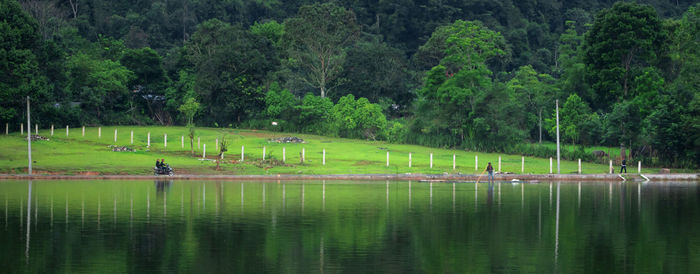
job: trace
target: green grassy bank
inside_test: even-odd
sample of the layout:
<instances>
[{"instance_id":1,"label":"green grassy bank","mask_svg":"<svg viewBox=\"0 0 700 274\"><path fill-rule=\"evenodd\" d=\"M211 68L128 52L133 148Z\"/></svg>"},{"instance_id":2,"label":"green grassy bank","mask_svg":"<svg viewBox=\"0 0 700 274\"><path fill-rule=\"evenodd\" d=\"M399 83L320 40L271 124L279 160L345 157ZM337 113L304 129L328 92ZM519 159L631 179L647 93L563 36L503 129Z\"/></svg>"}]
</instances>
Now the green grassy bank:
<instances>
[{"instance_id":1,"label":"green grassy bank","mask_svg":"<svg viewBox=\"0 0 700 274\"><path fill-rule=\"evenodd\" d=\"M501 172L521 173L521 156L442 149L410 145L391 144L384 142L334 138L311 135L249 130L204 128L196 129L201 146L198 150L196 137L194 143L196 157L191 156L185 127L148 127L118 126L120 127L101 127L101 137L98 137L98 128L86 128L84 137L81 128L72 128L67 138L65 128L57 128L51 137L49 129L40 129L38 134L51 140L32 142L33 170L37 173L79 174L89 172L103 174L151 174L156 159L164 158L175 169L177 174L361 174L424 173L428 174L449 173L481 173L489 161L498 169L498 159L501 155ZM0 136L0 173L25 173L27 166L27 146L24 137L17 133ZM525 173L541 174L549 172L549 158L525 157ZM220 139L225 135L229 146L220 170L215 169L216 139ZM583 162L582 173L607 173L608 165ZM267 140L285 136L296 136L304 139L307 143L274 143ZM561 173L577 173L578 165L573 161L562 161ZM113 152L108 145L126 146L136 149L136 152ZM207 147L206 160L201 160L204 143ZM241 162L241 146L245 146L245 160ZM300 155L304 148L306 161L301 164ZM629 172L636 172L636 163L629 165ZM151 135L151 147L147 148L147 138L149 131ZM385 166L387 150L390 154L389 167ZM412 167L408 167L409 152L412 153ZM286 149L286 161L282 163L283 149ZM322 163L324 148L326 152L326 165ZM430 168L430 153L433 153L433 168ZM456 167L453 171L453 153L456 158ZM475 167L475 156L478 156L478 171ZM130 143L130 136L133 129L134 143ZM184 147L181 143L182 136L186 136ZM267 160L262 160L264 147ZM113 140L117 128L117 142ZM645 168L643 172L657 172ZM167 148L164 142L167 133ZM556 173L556 158L554 164Z\"/></svg>"}]
</instances>

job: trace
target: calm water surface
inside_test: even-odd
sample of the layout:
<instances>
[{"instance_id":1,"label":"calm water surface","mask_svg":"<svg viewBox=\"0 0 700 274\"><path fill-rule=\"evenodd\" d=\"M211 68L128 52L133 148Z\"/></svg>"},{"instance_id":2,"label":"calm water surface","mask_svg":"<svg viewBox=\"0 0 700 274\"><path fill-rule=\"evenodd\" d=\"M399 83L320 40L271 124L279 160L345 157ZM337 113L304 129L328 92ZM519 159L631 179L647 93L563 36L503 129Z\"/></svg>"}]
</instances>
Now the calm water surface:
<instances>
[{"instance_id":1,"label":"calm water surface","mask_svg":"<svg viewBox=\"0 0 700 274\"><path fill-rule=\"evenodd\" d=\"M700 190L697 182L653 183L555 183L516 184L456 183L334 181L277 182L115 181L0 181L0 266L3 272L194 272L198 273L221 272L403 272L620 272L688 273L700 270Z\"/></svg>"}]
</instances>

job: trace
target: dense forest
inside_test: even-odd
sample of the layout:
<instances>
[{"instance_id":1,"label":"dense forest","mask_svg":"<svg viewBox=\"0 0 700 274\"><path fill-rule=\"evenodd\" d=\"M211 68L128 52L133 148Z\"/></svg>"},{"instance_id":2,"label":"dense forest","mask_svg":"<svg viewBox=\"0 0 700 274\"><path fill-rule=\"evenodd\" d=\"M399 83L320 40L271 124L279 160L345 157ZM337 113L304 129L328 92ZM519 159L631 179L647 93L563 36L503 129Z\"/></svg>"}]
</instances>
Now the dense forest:
<instances>
[{"instance_id":1,"label":"dense forest","mask_svg":"<svg viewBox=\"0 0 700 274\"><path fill-rule=\"evenodd\" d=\"M30 95L33 101L33 120L41 125L151 124L255 128L486 151L498 151L550 157L553 149L536 144L555 139L555 103L558 99L562 141L582 148L564 153L567 158L591 158L583 152L583 145L626 146L633 157L651 165L698 168L700 161L700 3L685 0L622 2L598 0L576 1L493 0L447 1L402 0L397 1L159 0L106 1L102 0L23 1L0 0L0 121L16 125L25 119L23 99Z\"/></svg>"}]
</instances>

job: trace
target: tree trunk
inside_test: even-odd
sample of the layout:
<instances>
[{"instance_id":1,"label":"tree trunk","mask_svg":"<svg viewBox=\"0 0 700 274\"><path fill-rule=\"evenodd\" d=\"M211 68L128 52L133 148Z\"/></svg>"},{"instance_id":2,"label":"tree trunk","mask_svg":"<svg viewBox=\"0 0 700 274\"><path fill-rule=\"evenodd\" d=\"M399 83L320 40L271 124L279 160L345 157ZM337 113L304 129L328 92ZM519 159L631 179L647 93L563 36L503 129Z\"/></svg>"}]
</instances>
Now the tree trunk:
<instances>
[{"instance_id":1,"label":"tree trunk","mask_svg":"<svg viewBox=\"0 0 700 274\"><path fill-rule=\"evenodd\" d=\"M541 145L542 141L542 109L540 109L539 112L539 142Z\"/></svg>"},{"instance_id":2,"label":"tree trunk","mask_svg":"<svg viewBox=\"0 0 700 274\"><path fill-rule=\"evenodd\" d=\"M193 156L194 156L193 143L193 138L190 138L191 154Z\"/></svg>"}]
</instances>

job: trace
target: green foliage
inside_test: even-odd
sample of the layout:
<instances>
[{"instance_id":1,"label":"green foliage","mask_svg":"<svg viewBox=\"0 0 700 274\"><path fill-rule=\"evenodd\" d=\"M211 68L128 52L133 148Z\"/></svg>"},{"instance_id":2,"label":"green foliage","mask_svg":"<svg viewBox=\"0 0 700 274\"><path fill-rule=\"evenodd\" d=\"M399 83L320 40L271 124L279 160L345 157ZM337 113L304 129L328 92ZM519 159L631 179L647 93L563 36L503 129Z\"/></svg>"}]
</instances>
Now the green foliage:
<instances>
[{"instance_id":1,"label":"green foliage","mask_svg":"<svg viewBox=\"0 0 700 274\"><path fill-rule=\"evenodd\" d=\"M267 107L266 110L267 117L278 123L278 127L283 131L287 131L298 130L298 126L296 124L304 120L299 120L299 112L298 110L300 102L292 93L285 89L283 89L276 83L272 83L265 97L265 102Z\"/></svg>"},{"instance_id":2,"label":"green foliage","mask_svg":"<svg viewBox=\"0 0 700 274\"><path fill-rule=\"evenodd\" d=\"M356 138L361 138L373 140L380 139L385 139L387 123L386 119L379 105L370 103L366 98L360 98L356 100L354 96L351 94L340 98L337 104L331 110L332 129L339 137Z\"/></svg>"},{"instance_id":3,"label":"green foliage","mask_svg":"<svg viewBox=\"0 0 700 274\"><path fill-rule=\"evenodd\" d=\"M185 99L184 103L178 108L178 112L179 111L186 117L187 125L192 125L194 124L193 120L196 114L200 111L201 107L199 102L197 102L196 98L192 97L188 97L190 98Z\"/></svg>"}]
</instances>

